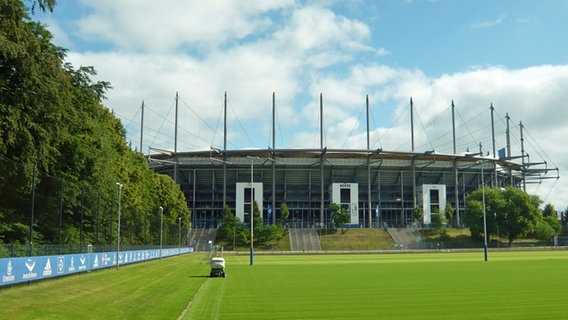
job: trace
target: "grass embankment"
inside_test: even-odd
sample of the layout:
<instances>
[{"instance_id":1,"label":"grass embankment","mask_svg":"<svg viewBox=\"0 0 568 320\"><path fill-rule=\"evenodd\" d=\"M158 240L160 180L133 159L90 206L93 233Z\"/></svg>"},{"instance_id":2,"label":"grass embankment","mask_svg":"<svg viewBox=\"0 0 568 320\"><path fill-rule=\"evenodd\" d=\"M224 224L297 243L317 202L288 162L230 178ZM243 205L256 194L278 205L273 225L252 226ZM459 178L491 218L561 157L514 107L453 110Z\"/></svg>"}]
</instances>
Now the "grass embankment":
<instances>
[{"instance_id":1,"label":"grass embankment","mask_svg":"<svg viewBox=\"0 0 568 320\"><path fill-rule=\"evenodd\" d=\"M322 229L318 230L321 249L324 251L345 250L343 251L376 250L382 250L391 249L394 244L393 240L384 229L370 229L360 228L358 229L348 229L344 232L340 229ZM263 243L259 243L255 242L255 251L291 251L288 231L281 240L275 240ZM234 250L232 242L218 241L216 244L223 246L225 251L249 252L250 248L249 244L243 245L236 245Z\"/></svg>"},{"instance_id":2,"label":"grass embankment","mask_svg":"<svg viewBox=\"0 0 568 320\"><path fill-rule=\"evenodd\" d=\"M328 250L332 251L339 250L349 251L370 250L382 250L391 249L394 243L392 239L384 229L348 229L344 232L339 229L336 230L332 229L324 230L326 229L319 230L320 244L322 250Z\"/></svg>"},{"instance_id":3,"label":"grass embankment","mask_svg":"<svg viewBox=\"0 0 568 320\"><path fill-rule=\"evenodd\" d=\"M472 239L470 230L467 228L451 228L441 229L426 228L422 229L418 229L424 241L429 242L435 242L458 243L467 244L471 243L475 243Z\"/></svg>"}]
</instances>

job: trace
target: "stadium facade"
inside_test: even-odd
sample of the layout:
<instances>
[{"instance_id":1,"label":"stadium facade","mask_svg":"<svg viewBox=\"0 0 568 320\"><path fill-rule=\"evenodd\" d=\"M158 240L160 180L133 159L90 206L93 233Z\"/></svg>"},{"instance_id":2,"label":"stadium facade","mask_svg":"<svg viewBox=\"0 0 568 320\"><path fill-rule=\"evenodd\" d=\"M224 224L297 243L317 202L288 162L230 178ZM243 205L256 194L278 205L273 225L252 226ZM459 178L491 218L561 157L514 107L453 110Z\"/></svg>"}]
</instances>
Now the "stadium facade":
<instances>
[{"instance_id":1,"label":"stadium facade","mask_svg":"<svg viewBox=\"0 0 568 320\"><path fill-rule=\"evenodd\" d=\"M455 124L454 129L454 154L442 154L434 151L422 152L399 152L369 148L369 126L367 121L367 149L358 150L346 149L327 149L323 143L323 129L321 133L321 149L276 149L273 133L273 147L265 149L227 150L226 145L226 115L224 149L213 148L203 151L176 152L149 148L148 159L151 167L157 172L171 175L185 194L192 213L192 228L209 228L217 226L225 204L245 223L250 221L251 202L255 201L261 209L265 223L281 223L280 206L285 202L291 214L286 221L289 227L306 228L330 226L329 206L334 202L346 208L351 216L350 225L354 227L405 227L413 224L413 210L419 205L423 210L423 225L431 224L431 214L439 209L442 213L448 203L455 209L453 225L462 225L466 196L484 184L488 186L526 188L526 184L544 179L558 178L558 169L547 169L546 162L528 163L528 155L524 150L521 125L521 155L512 157L510 143L497 153L493 142L493 154L484 153L481 144L478 152L458 154L455 150ZM320 95L320 113L323 120L323 100ZM367 120L370 114L367 101ZM273 124L275 111L273 102Z\"/></svg>"}]
</instances>

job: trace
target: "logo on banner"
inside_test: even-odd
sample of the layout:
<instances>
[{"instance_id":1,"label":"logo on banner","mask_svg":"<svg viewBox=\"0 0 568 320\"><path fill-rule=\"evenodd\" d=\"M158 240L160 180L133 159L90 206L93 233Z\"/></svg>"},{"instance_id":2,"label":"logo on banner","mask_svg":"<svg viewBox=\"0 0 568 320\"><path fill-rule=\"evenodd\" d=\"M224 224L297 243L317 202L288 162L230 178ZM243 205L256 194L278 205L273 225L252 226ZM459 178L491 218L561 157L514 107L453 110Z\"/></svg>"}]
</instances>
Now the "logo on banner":
<instances>
[{"instance_id":1,"label":"logo on banner","mask_svg":"<svg viewBox=\"0 0 568 320\"><path fill-rule=\"evenodd\" d=\"M35 267L36 262L32 259L27 259L27 261L25 263L26 268L28 269L28 273L24 273L23 275L23 279L32 279L37 277L37 273L34 273L33 271Z\"/></svg>"},{"instance_id":2,"label":"logo on banner","mask_svg":"<svg viewBox=\"0 0 568 320\"><path fill-rule=\"evenodd\" d=\"M86 261L86 257L83 255L81 255L80 260L79 258L81 264L78 269L78 270L82 271L80 270L86 270L87 268L86 264L85 266Z\"/></svg>"},{"instance_id":3,"label":"logo on banner","mask_svg":"<svg viewBox=\"0 0 568 320\"><path fill-rule=\"evenodd\" d=\"M9 260L7 266L6 275L3 275L2 280L3 283L15 281L15 275L13 275L13 269L11 260Z\"/></svg>"},{"instance_id":4,"label":"logo on banner","mask_svg":"<svg viewBox=\"0 0 568 320\"><path fill-rule=\"evenodd\" d=\"M111 262L111 255L107 254L104 254L103 252L103 264L106 265L110 264Z\"/></svg>"},{"instance_id":5,"label":"logo on banner","mask_svg":"<svg viewBox=\"0 0 568 320\"><path fill-rule=\"evenodd\" d=\"M98 268L99 266L99 264L98 255L95 255L95 259L93 265L94 268Z\"/></svg>"},{"instance_id":6,"label":"logo on banner","mask_svg":"<svg viewBox=\"0 0 568 320\"><path fill-rule=\"evenodd\" d=\"M58 257L58 269L57 273L59 274L64 273L64 257Z\"/></svg>"},{"instance_id":7,"label":"logo on banner","mask_svg":"<svg viewBox=\"0 0 568 320\"><path fill-rule=\"evenodd\" d=\"M52 270L51 266L50 259L48 258L42 274L44 276L48 276L52 274Z\"/></svg>"},{"instance_id":8,"label":"logo on banner","mask_svg":"<svg viewBox=\"0 0 568 320\"><path fill-rule=\"evenodd\" d=\"M74 272L75 270L74 262L74 258L72 255L70 265L68 269L68 272Z\"/></svg>"}]
</instances>

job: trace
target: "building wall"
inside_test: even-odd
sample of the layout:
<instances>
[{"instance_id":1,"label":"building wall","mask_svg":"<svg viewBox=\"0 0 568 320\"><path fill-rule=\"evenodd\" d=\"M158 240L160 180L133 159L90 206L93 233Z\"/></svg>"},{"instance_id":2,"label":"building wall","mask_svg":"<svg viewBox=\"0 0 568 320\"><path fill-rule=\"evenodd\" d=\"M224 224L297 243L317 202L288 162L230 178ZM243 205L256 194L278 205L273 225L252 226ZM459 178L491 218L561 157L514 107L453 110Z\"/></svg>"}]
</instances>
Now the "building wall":
<instances>
[{"instance_id":1,"label":"building wall","mask_svg":"<svg viewBox=\"0 0 568 320\"><path fill-rule=\"evenodd\" d=\"M250 197L245 197L246 190L251 188L251 183L238 182L240 183L236 183L236 216L243 222L249 222L250 216L250 211L252 207L250 204ZM263 204L263 184L260 182L254 182L252 185L254 191L253 196L255 201L262 213L264 207ZM245 219L245 214L247 215L247 219Z\"/></svg>"},{"instance_id":2,"label":"building wall","mask_svg":"<svg viewBox=\"0 0 568 320\"><path fill-rule=\"evenodd\" d=\"M323 173L320 167L320 158L280 157L274 171L272 166L273 162L262 158L262 154L252 150L241 155L227 158L226 170L221 162L193 155L180 157L178 166L167 165L155 166L156 171L174 176L173 171L177 167L176 176L192 212L192 222L194 227L216 227L225 203L242 221L245 216L244 205L247 201L244 197L244 189L250 185L251 166L247 154L261 157L254 165L253 176L255 191L255 199L260 206L265 223L278 223L285 222L292 227L311 227L330 223L328 207L335 200L333 186L347 182L357 187L349 203L352 215L351 222L360 226L403 227L412 224L412 211L416 203L421 201L417 191L422 185L445 186L444 196L439 198L447 202L439 203L441 211L449 201L456 210L456 222L464 212L466 195L481 186L480 169L478 162L457 162L451 157L428 160L416 160L414 172L411 160L393 159L382 159L371 161L369 171L366 158L345 156L324 160ZM496 175L487 166L484 172L486 185L491 185L494 178L499 186L511 178L500 174ZM285 201L290 211L290 218L286 221L281 221L279 208ZM274 204L272 216L268 217L268 204ZM429 214L425 214L425 223L431 222ZM369 223L369 201L372 221ZM226 190L222 187L226 180ZM275 191L273 195L273 182Z\"/></svg>"},{"instance_id":3,"label":"building wall","mask_svg":"<svg viewBox=\"0 0 568 320\"><path fill-rule=\"evenodd\" d=\"M418 205L422 207L423 211L423 223L426 225L430 225L432 222L431 218L436 209L437 211L444 214L447 201L446 196L446 185L436 184L423 184L418 187L417 197L418 201Z\"/></svg>"}]
</instances>

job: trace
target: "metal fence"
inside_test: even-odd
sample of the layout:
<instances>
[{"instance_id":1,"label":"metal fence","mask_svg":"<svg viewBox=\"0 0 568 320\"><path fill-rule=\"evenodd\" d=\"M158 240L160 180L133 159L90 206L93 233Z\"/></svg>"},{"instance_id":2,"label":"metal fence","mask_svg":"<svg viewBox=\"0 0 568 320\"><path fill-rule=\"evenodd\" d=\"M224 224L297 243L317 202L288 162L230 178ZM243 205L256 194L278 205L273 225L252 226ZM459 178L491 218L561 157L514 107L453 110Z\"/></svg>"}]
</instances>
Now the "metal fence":
<instances>
[{"instance_id":1,"label":"metal fence","mask_svg":"<svg viewBox=\"0 0 568 320\"><path fill-rule=\"evenodd\" d=\"M29 246L20 244L0 244L0 258L26 257L31 256L44 256L70 254L75 254L93 252L93 253L100 252L113 252L117 251L117 245L91 245L92 251L89 251L88 246L72 245L34 245L32 255L29 254ZM152 245L148 246L140 245L124 245L120 244L120 251L130 251L143 250L160 249L160 245ZM180 248L180 245L164 245L161 249L176 249ZM188 247L185 244L181 247Z\"/></svg>"},{"instance_id":2,"label":"metal fence","mask_svg":"<svg viewBox=\"0 0 568 320\"><path fill-rule=\"evenodd\" d=\"M118 213L119 191L114 184L105 185L103 189L83 181L71 181L62 177L57 177L44 172L38 168L28 168L21 164L0 156L0 256L33 256L49 254L84 252L88 244L98 247L108 248L116 244L118 235ZM181 242L185 241L188 227L177 223L168 222L164 219L163 224L157 207L155 213L143 212L122 194L120 245L139 244L150 245L162 243L173 246Z\"/></svg>"}]
</instances>

